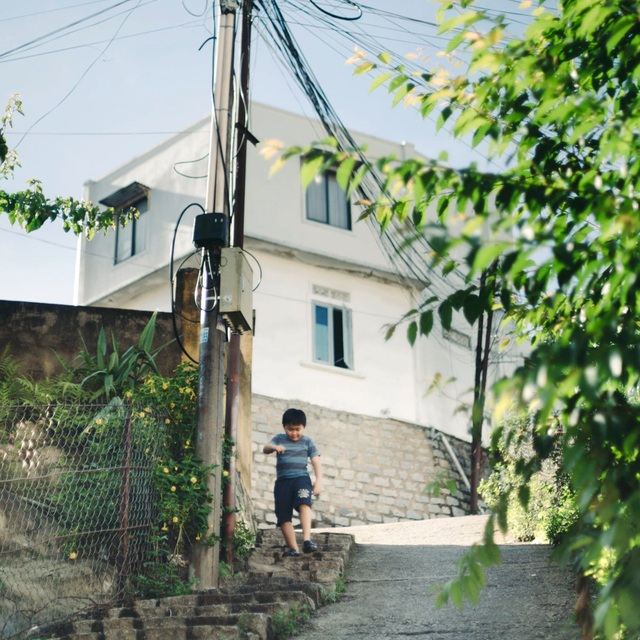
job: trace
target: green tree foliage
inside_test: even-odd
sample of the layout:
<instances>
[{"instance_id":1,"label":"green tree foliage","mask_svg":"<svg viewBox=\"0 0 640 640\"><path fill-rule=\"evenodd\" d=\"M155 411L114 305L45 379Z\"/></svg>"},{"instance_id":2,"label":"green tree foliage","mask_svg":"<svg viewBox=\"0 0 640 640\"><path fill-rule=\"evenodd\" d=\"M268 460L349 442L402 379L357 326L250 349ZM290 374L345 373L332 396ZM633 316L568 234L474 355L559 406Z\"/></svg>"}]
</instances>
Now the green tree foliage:
<instances>
[{"instance_id":1,"label":"green tree foliage","mask_svg":"<svg viewBox=\"0 0 640 640\"><path fill-rule=\"evenodd\" d=\"M450 325L452 314L460 311L471 324L482 311L500 307L532 347L526 364L496 386L497 414L516 404L528 411L534 455L516 467L523 487L555 450L560 452L577 508L577 521L563 541L563 550L577 559L580 571L589 576L608 566L595 605L594 627L606 638L638 637L640 614L636 601L640 588L640 408L636 392L640 374L639 308L640 304L639 198L640 160L638 136L640 112L640 3L629 0L561 0L554 9L524 1L520 8L532 16L522 37L505 36L513 29L506 16L491 17L470 0L456 2L442 1L440 31L451 36L446 54L464 59L462 68L444 61L438 68L411 71L402 66L392 67L388 54L369 61L363 55L355 72L375 74L372 88L387 87L393 102L410 104L474 146L482 145L498 170L452 169L441 162L387 158L363 166L356 154L334 148L329 157L310 148L289 151L306 154L317 170L339 163L338 179L352 191L368 170L383 176L385 188L379 199L367 207L364 215L376 215L384 227L392 221L415 225L432 244L432 267L446 274L457 261L468 271L468 286L444 299L430 299L410 317L409 338L429 333L435 319ZM441 599L460 602L463 594L474 598L484 579L479 569L497 560L488 535L486 552L477 551L460 566L460 579L443 592ZM494 275L481 290L477 284L479 275L495 263ZM504 527L508 500L504 496L494 516ZM525 506L529 497L525 489L519 497Z\"/></svg>"},{"instance_id":2,"label":"green tree foliage","mask_svg":"<svg viewBox=\"0 0 640 640\"><path fill-rule=\"evenodd\" d=\"M134 209L123 211L117 211L112 208L102 209L90 203L68 197L57 197L50 199L44 194L40 180L30 179L26 190L10 193L0 189L0 212L8 215L11 224L17 224L27 232L31 232L40 228L48 221L60 220L64 230L78 235L85 234L90 240L97 230L106 231L119 225L123 226L140 214ZM13 127L13 119L16 114L23 114L22 102L15 93L9 99L0 122L0 178L9 178L13 176L16 167L20 166L16 149L9 148L5 132Z\"/></svg>"}]
</instances>

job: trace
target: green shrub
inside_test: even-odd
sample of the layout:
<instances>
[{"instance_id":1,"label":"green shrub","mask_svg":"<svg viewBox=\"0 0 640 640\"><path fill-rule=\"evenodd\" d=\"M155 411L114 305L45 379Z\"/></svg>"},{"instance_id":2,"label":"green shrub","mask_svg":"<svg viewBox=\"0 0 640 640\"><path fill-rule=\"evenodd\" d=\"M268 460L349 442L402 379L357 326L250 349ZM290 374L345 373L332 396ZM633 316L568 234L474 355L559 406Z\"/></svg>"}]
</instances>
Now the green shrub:
<instances>
[{"instance_id":1,"label":"green shrub","mask_svg":"<svg viewBox=\"0 0 640 640\"><path fill-rule=\"evenodd\" d=\"M251 531L243 520L239 518L236 521L234 539L233 538L234 550L234 556L236 559L241 561L249 559L255 548L256 538L256 534Z\"/></svg>"},{"instance_id":2,"label":"green shrub","mask_svg":"<svg viewBox=\"0 0 640 640\"><path fill-rule=\"evenodd\" d=\"M152 548L140 569L131 579L129 587L130 596L146 598L161 598L189 594L193 592L194 585L188 580L186 567L181 566L177 558L167 556L167 550L169 543L167 536L160 534L154 534L151 540Z\"/></svg>"},{"instance_id":3,"label":"green shrub","mask_svg":"<svg viewBox=\"0 0 640 640\"><path fill-rule=\"evenodd\" d=\"M138 406L145 408L135 415L135 422L147 423L156 412L164 415L163 437L154 467L154 485L158 495L158 513L160 530L166 533L171 546L171 553L181 553L195 541L208 539L208 518L213 497L207 486L207 478L213 471L213 467L205 467L195 453L195 440L196 436L198 372L196 367L188 362L178 366L170 379L157 375L148 375L141 387L132 396Z\"/></svg>"},{"instance_id":4,"label":"green shrub","mask_svg":"<svg viewBox=\"0 0 640 640\"><path fill-rule=\"evenodd\" d=\"M497 437L492 444L494 462L490 476L480 483L479 492L489 507L497 507L505 499L508 507L507 514L508 530L520 540L525 541L538 540L558 544L577 518L577 508L574 502L574 493L562 471L562 462L556 452L533 473L529 482L525 484L522 479L521 469L531 464L534 459L534 426L526 419L512 415L506 422L499 426L496 432Z\"/></svg>"}]
</instances>

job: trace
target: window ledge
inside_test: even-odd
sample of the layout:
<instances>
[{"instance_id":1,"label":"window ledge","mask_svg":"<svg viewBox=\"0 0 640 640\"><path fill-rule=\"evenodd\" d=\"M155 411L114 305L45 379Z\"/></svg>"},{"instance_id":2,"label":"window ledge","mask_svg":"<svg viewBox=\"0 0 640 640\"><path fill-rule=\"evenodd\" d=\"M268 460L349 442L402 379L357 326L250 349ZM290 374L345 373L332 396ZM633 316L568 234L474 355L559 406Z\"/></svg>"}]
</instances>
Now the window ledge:
<instances>
[{"instance_id":1,"label":"window ledge","mask_svg":"<svg viewBox=\"0 0 640 640\"><path fill-rule=\"evenodd\" d=\"M328 373L332 373L349 377L359 379L364 379L365 376L353 370L315 362L305 361L300 361L300 365L307 368L315 369L324 371Z\"/></svg>"}]
</instances>

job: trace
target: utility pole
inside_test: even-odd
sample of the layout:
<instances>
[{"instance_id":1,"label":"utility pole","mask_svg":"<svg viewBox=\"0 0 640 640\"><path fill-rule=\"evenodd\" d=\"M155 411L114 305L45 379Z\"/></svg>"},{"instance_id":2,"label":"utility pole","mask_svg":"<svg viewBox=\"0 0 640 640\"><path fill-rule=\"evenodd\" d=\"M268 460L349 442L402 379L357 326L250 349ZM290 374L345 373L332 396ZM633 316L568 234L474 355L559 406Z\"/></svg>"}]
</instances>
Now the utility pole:
<instances>
[{"instance_id":1,"label":"utility pole","mask_svg":"<svg viewBox=\"0 0 640 640\"><path fill-rule=\"evenodd\" d=\"M208 480L208 488L213 496L213 509L209 515L207 536L216 543L212 545L195 544L191 569L201 589L217 588L219 579L220 531L221 510L222 442L224 431L224 371L226 351L226 326L219 312L220 300L220 257L222 248L228 246L230 209L229 185L230 181L229 163L231 156L232 73L234 61L235 28L237 0L220 0L219 26L216 44L213 105L205 213L197 218L194 227L194 242L201 250L203 263L201 283L201 308L200 329L198 415L196 453L205 466L216 465Z\"/></svg>"},{"instance_id":2,"label":"utility pole","mask_svg":"<svg viewBox=\"0 0 640 640\"><path fill-rule=\"evenodd\" d=\"M225 510L223 538L225 542L226 560L229 564L233 564L235 555L234 542L237 502L237 476L236 459L238 435L241 363L241 336L235 331L230 338L227 362L227 391L225 433L236 446L236 450L228 462L228 484L225 488L223 506ZM238 107L238 123L237 168L235 194L233 246L242 249L244 244L244 226L247 146L248 138L246 123L249 107L249 87L251 28L253 0L243 0L242 16L240 88L241 95Z\"/></svg>"}]
</instances>

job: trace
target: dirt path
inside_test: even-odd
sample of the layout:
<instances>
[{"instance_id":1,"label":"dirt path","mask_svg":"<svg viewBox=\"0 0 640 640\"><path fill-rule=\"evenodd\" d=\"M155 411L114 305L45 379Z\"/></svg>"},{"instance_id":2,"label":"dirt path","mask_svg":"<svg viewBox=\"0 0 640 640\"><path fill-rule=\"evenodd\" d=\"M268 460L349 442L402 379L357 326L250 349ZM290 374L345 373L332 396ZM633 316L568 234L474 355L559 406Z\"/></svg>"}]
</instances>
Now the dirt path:
<instances>
[{"instance_id":1,"label":"dirt path","mask_svg":"<svg viewBox=\"0 0 640 640\"><path fill-rule=\"evenodd\" d=\"M484 516L465 517L349 528L343 530L355 535L357 544L347 576L347 592L339 602L323 609L298 636L297 640L376 640L418 638L433 640L571 640L579 636L572 620L574 597L571 578L549 562L550 550L547 545L501 543L502 564L487 572L487 585L476 608L466 603L462 611L450 606L436 610L430 588L454 576L456 561L472 543L481 539L486 520Z\"/></svg>"}]
</instances>

